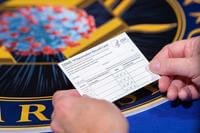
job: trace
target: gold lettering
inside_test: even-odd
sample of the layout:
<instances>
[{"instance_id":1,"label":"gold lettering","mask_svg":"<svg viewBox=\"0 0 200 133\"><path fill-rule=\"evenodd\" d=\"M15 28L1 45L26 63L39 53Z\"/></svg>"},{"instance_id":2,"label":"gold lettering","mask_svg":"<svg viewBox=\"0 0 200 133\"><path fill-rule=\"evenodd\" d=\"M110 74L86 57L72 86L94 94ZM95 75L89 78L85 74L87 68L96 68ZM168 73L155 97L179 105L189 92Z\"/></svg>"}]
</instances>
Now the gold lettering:
<instances>
[{"instance_id":1,"label":"gold lettering","mask_svg":"<svg viewBox=\"0 0 200 133\"><path fill-rule=\"evenodd\" d=\"M200 4L200 0L185 0L184 3L185 6L189 5L193 3L197 3Z\"/></svg>"},{"instance_id":2,"label":"gold lettering","mask_svg":"<svg viewBox=\"0 0 200 133\"><path fill-rule=\"evenodd\" d=\"M144 88L152 92L152 96L153 95L159 91L158 88L155 87L151 85L149 85Z\"/></svg>"},{"instance_id":3,"label":"gold lettering","mask_svg":"<svg viewBox=\"0 0 200 133\"><path fill-rule=\"evenodd\" d=\"M199 35L200 33L200 28L198 28L193 30L189 33L189 34L187 38L191 38L196 35Z\"/></svg>"},{"instance_id":4,"label":"gold lettering","mask_svg":"<svg viewBox=\"0 0 200 133\"><path fill-rule=\"evenodd\" d=\"M43 105L39 104L31 104L27 105L20 105L22 109L21 112L21 117L19 121L16 122L30 122L31 120L29 118L30 115L34 115L35 116L41 121L45 121L49 120L42 112L47 108ZM30 112L31 107L35 107L37 108L36 110L31 112L31 110Z\"/></svg>"},{"instance_id":5,"label":"gold lettering","mask_svg":"<svg viewBox=\"0 0 200 133\"><path fill-rule=\"evenodd\" d=\"M200 22L200 12L194 12L190 13L190 16L195 17L196 17L196 24L199 24Z\"/></svg>"},{"instance_id":6,"label":"gold lettering","mask_svg":"<svg viewBox=\"0 0 200 133\"><path fill-rule=\"evenodd\" d=\"M0 122L4 122L2 118L1 107L0 110Z\"/></svg>"},{"instance_id":7,"label":"gold lettering","mask_svg":"<svg viewBox=\"0 0 200 133\"><path fill-rule=\"evenodd\" d=\"M117 103L122 106L125 105L131 104L135 102L137 98L136 97L136 96L132 94L127 96L126 97L119 101Z\"/></svg>"}]
</instances>

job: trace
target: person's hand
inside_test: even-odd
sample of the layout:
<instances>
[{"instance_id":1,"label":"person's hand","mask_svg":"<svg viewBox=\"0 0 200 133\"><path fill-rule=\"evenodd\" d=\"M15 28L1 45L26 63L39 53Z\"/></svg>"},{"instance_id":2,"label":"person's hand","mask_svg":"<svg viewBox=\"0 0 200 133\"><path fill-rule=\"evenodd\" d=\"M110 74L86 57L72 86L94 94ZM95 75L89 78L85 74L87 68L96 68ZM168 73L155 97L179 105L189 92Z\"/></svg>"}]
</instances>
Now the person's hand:
<instances>
[{"instance_id":1,"label":"person's hand","mask_svg":"<svg viewBox=\"0 0 200 133\"><path fill-rule=\"evenodd\" d=\"M150 70L155 73L161 75L161 79L159 81L159 88L161 92L167 92L167 96L170 100L174 100L177 98L184 100L196 99L200 98L200 36L188 40L184 40L176 42L175 42L164 47L154 58L150 63Z\"/></svg>"},{"instance_id":2,"label":"person's hand","mask_svg":"<svg viewBox=\"0 0 200 133\"><path fill-rule=\"evenodd\" d=\"M124 117L118 108L114 105L108 102L103 100L99 100L91 98L85 96L81 97L76 90L69 90L65 91L59 91L54 94L53 98L53 102L54 110L52 116L51 129L56 133L127 133L128 127L126 119Z\"/></svg>"}]
</instances>

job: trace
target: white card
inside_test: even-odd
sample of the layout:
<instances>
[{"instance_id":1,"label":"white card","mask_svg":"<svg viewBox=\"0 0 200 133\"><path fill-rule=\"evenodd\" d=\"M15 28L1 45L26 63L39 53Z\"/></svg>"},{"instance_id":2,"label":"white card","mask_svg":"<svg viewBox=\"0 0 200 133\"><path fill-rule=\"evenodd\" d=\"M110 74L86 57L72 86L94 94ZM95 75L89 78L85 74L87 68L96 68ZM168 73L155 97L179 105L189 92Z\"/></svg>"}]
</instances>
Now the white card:
<instances>
[{"instance_id":1,"label":"white card","mask_svg":"<svg viewBox=\"0 0 200 133\"><path fill-rule=\"evenodd\" d=\"M75 56L69 59L58 64L77 90L81 95L85 94L91 97L99 99L103 99L107 100L111 102L115 101L143 87L159 79L161 77L149 71L148 66L149 62L148 61L128 36L125 32L119 35L90 49Z\"/></svg>"}]
</instances>

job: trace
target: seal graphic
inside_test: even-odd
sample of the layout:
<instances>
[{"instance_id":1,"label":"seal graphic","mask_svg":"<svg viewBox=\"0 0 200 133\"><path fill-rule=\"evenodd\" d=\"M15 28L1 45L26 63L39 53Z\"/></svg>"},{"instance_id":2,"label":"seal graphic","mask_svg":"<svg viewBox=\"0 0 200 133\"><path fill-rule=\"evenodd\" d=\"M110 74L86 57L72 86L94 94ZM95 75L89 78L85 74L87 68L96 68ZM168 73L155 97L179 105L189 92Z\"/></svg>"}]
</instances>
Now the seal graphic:
<instances>
[{"instance_id":1,"label":"seal graphic","mask_svg":"<svg viewBox=\"0 0 200 133\"><path fill-rule=\"evenodd\" d=\"M0 131L17 131L21 132L36 131L51 131L49 127L52 109L51 100L53 93L58 90L69 89L74 88L58 67L57 63L66 59L76 54L100 43L122 32L127 32L130 37L147 58L151 60L156 53L165 45L174 41L199 35L199 2L198 0L159 0L155 2L148 0L90 0L85 0L69 1L63 0L50 2L46 0L33 2L24 0L12 0L2 2L0 8L1 13L0 16L1 21L0 30L0 90ZM157 88L157 84L153 83L115 102L116 105L127 115L139 112L149 107L165 102L166 100L159 92ZM47 24L50 20L51 24Z\"/></svg>"}]
</instances>

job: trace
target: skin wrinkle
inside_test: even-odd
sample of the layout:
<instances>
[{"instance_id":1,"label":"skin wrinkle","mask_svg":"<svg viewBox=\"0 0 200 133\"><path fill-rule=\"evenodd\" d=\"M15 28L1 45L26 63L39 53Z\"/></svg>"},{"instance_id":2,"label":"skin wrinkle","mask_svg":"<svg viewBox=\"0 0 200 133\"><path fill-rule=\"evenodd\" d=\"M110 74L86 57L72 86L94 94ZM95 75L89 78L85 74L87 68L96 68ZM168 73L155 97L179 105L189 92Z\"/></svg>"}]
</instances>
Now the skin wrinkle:
<instances>
[{"instance_id":1,"label":"skin wrinkle","mask_svg":"<svg viewBox=\"0 0 200 133\"><path fill-rule=\"evenodd\" d=\"M58 128L60 128L67 133L98 133L103 132L108 133L112 131L113 132L122 132L123 130L123 133L127 132L128 125L127 121L121 113L119 109L112 104L104 100L98 100L93 98L77 96L73 95L77 93L79 93L78 92L74 90L73 90L64 91L67 93L61 92L56 92L59 93L63 93L61 94L55 95L56 97L52 99L54 100L58 100L60 101L55 101L54 107L55 105L54 111L57 115L53 114L53 121L58 123L57 128L56 130L56 128L53 122L52 121L52 126L55 130L60 131L58 130L62 131ZM85 126L87 125L92 125L90 126ZM70 113L70 112L74 112L75 113ZM72 92L76 92L74 94ZM91 119L86 119L89 118ZM58 132L61 133L63 132Z\"/></svg>"},{"instance_id":2,"label":"skin wrinkle","mask_svg":"<svg viewBox=\"0 0 200 133\"><path fill-rule=\"evenodd\" d=\"M198 72L193 75L192 81L194 81L199 78L200 78L199 74L200 72L199 71L200 71L199 68L200 70L200 60L199 62L200 58L200 45L196 45L198 44L199 41L200 43L200 37L198 37L192 41L192 46L191 44L192 48L191 57L193 56L197 56L196 59L197 60L192 62L197 62L196 65L197 63L197 68Z\"/></svg>"},{"instance_id":3,"label":"skin wrinkle","mask_svg":"<svg viewBox=\"0 0 200 133\"><path fill-rule=\"evenodd\" d=\"M184 98L189 97L193 99L197 99L199 97L200 93L200 61L200 38L199 37L195 38L192 38L187 40L183 40L175 42L164 47L154 58L150 63L150 67L153 72L161 75L161 79L159 81L159 87L162 93L167 91L167 97L171 99L172 100L174 100L174 98L181 98L181 100L188 100ZM169 78L162 79L162 76L165 76ZM178 93L175 91L174 90L178 90ZM181 82L183 82L182 86Z\"/></svg>"},{"instance_id":4,"label":"skin wrinkle","mask_svg":"<svg viewBox=\"0 0 200 133\"><path fill-rule=\"evenodd\" d=\"M196 59L197 60L193 62L197 62L197 70L199 70L196 74L195 72L194 78L193 76L192 81L196 81L194 80L199 78L199 75L200 71L199 73L200 69L199 71L200 67L200 45L197 45L199 41L200 44L200 37L198 37L192 41L192 54L191 52L192 55L190 56L197 56Z\"/></svg>"},{"instance_id":5,"label":"skin wrinkle","mask_svg":"<svg viewBox=\"0 0 200 133\"><path fill-rule=\"evenodd\" d=\"M168 54L169 58L171 58L175 56L172 51L170 45L174 45L172 44L168 45L167 44Z\"/></svg>"},{"instance_id":6,"label":"skin wrinkle","mask_svg":"<svg viewBox=\"0 0 200 133\"><path fill-rule=\"evenodd\" d=\"M189 42L188 41L184 47L184 53L185 57L189 57L190 56L189 53L190 55L190 50L191 48L189 44L188 46ZM193 46L193 45L192 44L192 46ZM192 49L192 51L193 51L193 50Z\"/></svg>"}]
</instances>

